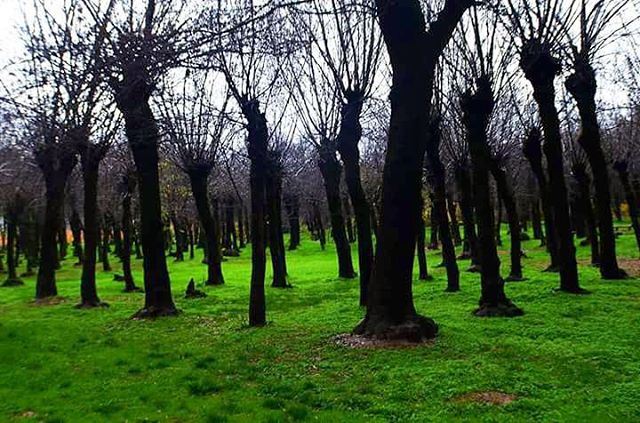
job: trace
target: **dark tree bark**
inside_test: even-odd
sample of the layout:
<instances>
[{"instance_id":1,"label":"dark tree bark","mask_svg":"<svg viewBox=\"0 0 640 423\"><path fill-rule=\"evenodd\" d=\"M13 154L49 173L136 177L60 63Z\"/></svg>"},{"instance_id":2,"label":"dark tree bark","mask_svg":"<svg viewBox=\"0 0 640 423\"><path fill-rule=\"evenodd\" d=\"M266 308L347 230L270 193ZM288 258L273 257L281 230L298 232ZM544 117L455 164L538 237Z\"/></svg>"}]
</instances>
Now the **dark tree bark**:
<instances>
[{"instance_id":1,"label":"dark tree bark","mask_svg":"<svg viewBox=\"0 0 640 423\"><path fill-rule=\"evenodd\" d=\"M81 266L84 259L84 255L82 241L82 236L83 226L78 212L74 206L72 212L70 219L70 225L72 233L73 243L73 255L78 258L78 262L74 265Z\"/></svg>"},{"instance_id":2,"label":"dark tree bark","mask_svg":"<svg viewBox=\"0 0 640 423\"><path fill-rule=\"evenodd\" d=\"M318 202L313 201L313 214L314 228L317 235L317 238L320 244L322 250L324 251L326 243L326 237L324 225Z\"/></svg>"},{"instance_id":3,"label":"dark tree bark","mask_svg":"<svg viewBox=\"0 0 640 423\"><path fill-rule=\"evenodd\" d=\"M591 201L591 190L590 188L591 182L585 166L581 163L574 163L573 168L573 173L578 185L578 200L581 204L585 215L587 233L587 237L591 248L591 264L595 266L599 265L601 257L600 253L596 220L594 215L593 208Z\"/></svg>"},{"instance_id":4,"label":"dark tree bark","mask_svg":"<svg viewBox=\"0 0 640 423\"><path fill-rule=\"evenodd\" d=\"M123 82L115 87L116 104L124 117L126 134L136 167L138 179L141 226L140 239L143 257L145 303L143 308L133 316L137 318L151 318L179 314L173 301L164 248L158 165L158 149L159 133L155 118L149 104L149 100L153 87L148 83L140 63L134 63L125 69Z\"/></svg>"},{"instance_id":5,"label":"dark tree bark","mask_svg":"<svg viewBox=\"0 0 640 423\"><path fill-rule=\"evenodd\" d=\"M238 207L238 232L239 248L241 249L245 248L246 244L246 238L244 224L244 212L243 214L244 207L241 203Z\"/></svg>"},{"instance_id":6,"label":"dark tree bark","mask_svg":"<svg viewBox=\"0 0 640 423\"><path fill-rule=\"evenodd\" d=\"M65 209L64 204L64 193L63 195L63 206L61 210L61 219L58 226L58 231L57 235L58 241L58 254L57 252L58 260L57 267L58 269L62 266L60 262L65 260L67 255L68 247L66 225Z\"/></svg>"},{"instance_id":7,"label":"dark tree bark","mask_svg":"<svg viewBox=\"0 0 640 423\"><path fill-rule=\"evenodd\" d=\"M104 273L105 272L109 272L113 269L111 269L109 254L110 236L110 232L109 230L110 226L109 222L110 218L106 215L102 218L102 229L101 246L99 247L100 255L100 259L102 263Z\"/></svg>"},{"instance_id":8,"label":"dark tree bark","mask_svg":"<svg viewBox=\"0 0 640 423\"><path fill-rule=\"evenodd\" d=\"M63 212L65 188L68 179L77 162L76 154L71 146L47 145L41 147L36 153L36 161L43 174L46 188L46 201L44 219L41 232L40 247L40 263L36 285L36 299L43 299L50 297L57 296L57 290L55 276L55 271L58 265L57 250L57 235Z\"/></svg>"},{"instance_id":9,"label":"dark tree bark","mask_svg":"<svg viewBox=\"0 0 640 423\"><path fill-rule=\"evenodd\" d=\"M340 278L355 278L356 276L353 266L351 254L351 250L346 233L345 221L343 216L340 192L340 184L342 168L336 157L335 150L330 141L326 140L320 145L318 164L322 175L330 214L331 228L331 232L336 248L338 260L338 273Z\"/></svg>"},{"instance_id":10,"label":"dark tree bark","mask_svg":"<svg viewBox=\"0 0 640 423\"><path fill-rule=\"evenodd\" d=\"M99 165L106 152L105 148L91 144L85 139L80 148L81 166L84 188L84 237L86 256L83 262L80 287L81 301L76 307L81 308L91 308L107 305L98 298L96 283L96 257L99 226L97 204L98 187ZM108 238L105 233L103 240Z\"/></svg>"},{"instance_id":11,"label":"dark tree bark","mask_svg":"<svg viewBox=\"0 0 640 423\"><path fill-rule=\"evenodd\" d=\"M358 146L362 136L362 128L360 122L363 104L363 94L355 91L349 91L346 96L346 101L341 110L341 122L340 131L337 138L337 147L344 166L346 184L355 215L358 245L358 255L360 290L360 305L366 305L368 292L368 287L371 276L373 261L373 247L370 206L362 186L360 167L360 154Z\"/></svg>"},{"instance_id":12,"label":"dark tree bark","mask_svg":"<svg viewBox=\"0 0 640 423\"><path fill-rule=\"evenodd\" d=\"M122 199L122 223L121 221L123 235L121 255L120 254L125 285L124 292L138 292L142 290L135 285L131 267L132 226L131 211L131 200L135 190L136 180L134 175L130 174L125 174L122 179L123 196Z\"/></svg>"},{"instance_id":13,"label":"dark tree bark","mask_svg":"<svg viewBox=\"0 0 640 423\"><path fill-rule=\"evenodd\" d=\"M529 162L538 183L541 199L544 217L546 244L548 250L550 254L551 262L546 271L554 272L559 270L559 254L557 236L554 217L551 204L552 201L548 185L548 181L542 165L542 136L537 128L532 128L525 139L523 151L525 156Z\"/></svg>"},{"instance_id":14,"label":"dark tree bark","mask_svg":"<svg viewBox=\"0 0 640 423\"><path fill-rule=\"evenodd\" d=\"M541 245L545 245L546 242L542 228L542 224L540 212L540 203L538 198L532 199L530 204L531 220L533 232L534 239L541 240Z\"/></svg>"},{"instance_id":15,"label":"dark tree bark","mask_svg":"<svg viewBox=\"0 0 640 423\"><path fill-rule=\"evenodd\" d=\"M438 330L434 320L418 315L413 304L412 287L413 263L419 222L422 176L425 148L429 144L428 127L435 69L436 63L463 14L474 2L463 0L447 0L436 21L429 26L429 31L425 32L426 25L419 0L396 1L388 0L376 0L377 12L393 70L393 81L391 97L392 110L388 145L383 175L381 212L377 238L375 264L370 282L366 317L353 331L370 337L403 339L416 342L435 337Z\"/></svg>"},{"instance_id":16,"label":"dark tree bark","mask_svg":"<svg viewBox=\"0 0 640 423\"><path fill-rule=\"evenodd\" d=\"M479 78L477 84L476 92L468 92L463 95L461 102L464 124L467 129L468 143L473 166L474 202L476 214L478 221L478 236L481 247L481 296L478 309L473 313L477 316L484 317L492 317L499 316L510 317L522 315L524 313L508 299L504 291L504 281L500 275L500 265L494 233L493 208L491 204L491 198L489 174L492 164L492 160L487 139L487 131L494 105L493 93L489 81L484 78Z\"/></svg>"},{"instance_id":17,"label":"dark tree bark","mask_svg":"<svg viewBox=\"0 0 640 423\"><path fill-rule=\"evenodd\" d=\"M495 224L495 234L497 246L502 246L501 228L502 218L502 198L499 192L496 192L496 215L497 213Z\"/></svg>"},{"instance_id":18,"label":"dark tree bark","mask_svg":"<svg viewBox=\"0 0 640 423\"><path fill-rule=\"evenodd\" d=\"M206 261L208 271L207 276L206 285L220 285L224 284L224 279L221 266L221 262L222 258L220 252L218 227L213 217L208 194L208 179L212 169L210 165L205 165L201 166L195 166L187 169L187 173L189 177L191 188L202 230L206 239L205 245Z\"/></svg>"},{"instance_id":19,"label":"dark tree bark","mask_svg":"<svg viewBox=\"0 0 640 423\"><path fill-rule=\"evenodd\" d=\"M595 191L595 199L600 246L599 250L600 272L603 279L622 279L627 277L627 273L619 268L617 262L615 237L611 209L610 183L605 155L602 149L600 128L597 115L595 98L597 89L596 75L587 57L579 57L575 64L575 72L567 78L565 85L576 102L581 119L581 131L578 137L578 142L586 153L592 172Z\"/></svg>"},{"instance_id":20,"label":"dark tree bark","mask_svg":"<svg viewBox=\"0 0 640 423\"><path fill-rule=\"evenodd\" d=\"M429 250L439 250L439 237L438 235L439 231L438 214L435 206L435 202L436 202L434 193L431 192L429 195L431 204L430 211L430 241L428 246Z\"/></svg>"},{"instance_id":21,"label":"dark tree bark","mask_svg":"<svg viewBox=\"0 0 640 423\"><path fill-rule=\"evenodd\" d=\"M246 101L241 105L242 111L247 121L247 127L248 133L247 142L250 161L251 216L252 271L250 287L249 326L264 326L266 322L265 278L266 270L266 244L267 240L266 219L266 194L268 155L268 143L269 135L266 117L260 110L257 100Z\"/></svg>"},{"instance_id":22,"label":"dark tree bark","mask_svg":"<svg viewBox=\"0 0 640 423\"><path fill-rule=\"evenodd\" d=\"M417 251L419 270L419 280L432 280L432 278L428 272L428 264L426 250L426 237L425 232L426 228L423 214L421 211L419 218L418 224L417 245Z\"/></svg>"},{"instance_id":23,"label":"dark tree bark","mask_svg":"<svg viewBox=\"0 0 640 423\"><path fill-rule=\"evenodd\" d=\"M426 149L429 178L434 191L433 202L433 209L436 214L435 219L438 225L442 249L443 262L446 268L447 276L447 285L446 292L456 292L460 290L459 275L459 270L456 259L455 248L451 234L449 222L447 215L446 192L446 180L445 169L440 159L439 149L441 138L440 118L436 117L431 120L429 127L429 137L430 141Z\"/></svg>"},{"instance_id":24,"label":"dark tree bark","mask_svg":"<svg viewBox=\"0 0 640 423\"><path fill-rule=\"evenodd\" d=\"M268 225L269 247L273 272L272 287L277 288L287 288L291 287L287 280L286 256L284 243L282 223L282 170L279 158L275 152L270 152L268 162L266 193Z\"/></svg>"},{"instance_id":25,"label":"dark tree bark","mask_svg":"<svg viewBox=\"0 0 640 423\"><path fill-rule=\"evenodd\" d=\"M5 215L5 220L7 232L6 250L7 256L7 267L8 275L7 279L3 282L2 286L7 287L20 286L25 284L18 276L17 271L17 264L18 233L17 231L20 214L18 210L10 210L15 205L10 205L6 208L10 209ZM16 199L17 202L21 201L20 199Z\"/></svg>"},{"instance_id":26,"label":"dark tree bark","mask_svg":"<svg viewBox=\"0 0 640 423\"><path fill-rule=\"evenodd\" d=\"M546 158L549 177L549 189L557 240L558 263L560 272L560 291L572 293L584 293L579 284L575 249L571 225L568 202L568 195L564 175L563 153L559 118L555 103L555 93L554 80L561 68L556 59L552 57L549 51L535 41L523 46L520 64L527 79L531 82L544 131L545 140L543 150Z\"/></svg>"},{"instance_id":27,"label":"dark tree bark","mask_svg":"<svg viewBox=\"0 0 640 423\"><path fill-rule=\"evenodd\" d=\"M300 243L300 207L298 195L288 194L290 195L285 195L284 202L285 207L288 218L290 230L289 247L288 246L289 251L296 250Z\"/></svg>"},{"instance_id":28,"label":"dark tree bark","mask_svg":"<svg viewBox=\"0 0 640 423\"><path fill-rule=\"evenodd\" d=\"M614 168L618 174L623 186L629 210L629 214L631 219L636 241L639 250L640 252L640 214L638 209L637 200L632 189L629 176L628 165L627 161L618 161L614 164Z\"/></svg>"},{"instance_id":29,"label":"dark tree bark","mask_svg":"<svg viewBox=\"0 0 640 423\"><path fill-rule=\"evenodd\" d=\"M523 281L521 257L522 258L521 232L519 216L514 196L513 191L508 181L506 172L504 168L500 167L497 161L493 159L490 164L490 169L496 183L499 194L499 198L502 198L506 210L510 234L510 240L511 244L510 248L511 270L509 275L506 280L509 281Z\"/></svg>"},{"instance_id":30,"label":"dark tree bark","mask_svg":"<svg viewBox=\"0 0 640 423\"><path fill-rule=\"evenodd\" d=\"M460 203L463 220L465 241L468 246L468 257L463 254L463 258L471 258L471 266L470 270L475 271L479 270L480 263L479 256L479 248L476 233L476 226L473 208L473 194L471 180L467 168L466 163L456 166L455 171L455 177L457 186L461 196Z\"/></svg>"}]
</instances>

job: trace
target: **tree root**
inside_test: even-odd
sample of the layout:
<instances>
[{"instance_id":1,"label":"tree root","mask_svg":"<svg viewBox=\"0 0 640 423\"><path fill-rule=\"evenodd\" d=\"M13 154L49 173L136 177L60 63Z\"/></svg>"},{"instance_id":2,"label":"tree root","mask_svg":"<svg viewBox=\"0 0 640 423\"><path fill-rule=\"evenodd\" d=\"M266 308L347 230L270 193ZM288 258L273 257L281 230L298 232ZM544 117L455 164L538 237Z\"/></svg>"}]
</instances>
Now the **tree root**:
<instances>
[{"instance_id":1,"label":"tree root","mask_svg":"<svg viewBox=\"0 0 640 423\"><path fill-rule=\"evenodd\" d=\"M360 335L373 339L395 341L404 341L412 343L420 343L435 338L438 332L438 325L430 318L422 316L416 314L408 317L404 320L396 323L385 317L367 317L359 323L353 331L353 334Z\"/></svg>"},{"instance_id":2,"label":"tree root","mask_svg":"<svg viewBox=\"0 0 640 423\"><path fill-rule=\"evenodd\" d=\"M477 317L516 317L524 315L524 311L512 303L511 301L494 304L481 304L479 308L472 313Z\"/></svg>"},{"instance_id":3,"label":"tree root","mask_svg":"<svg viewBox=\"0 0 640 423\"><path fill-rule=\"evenodd\" d=\"M15 287L22 286L25 284L24 283L21 279L17 278L15 279L8 279L4 282L3 282L1 286L4 287Z\"/></svg>"},{"instance_id":4,"label":"tree root","mask_svg":"<svg viewBox=\"0 0 640 423\"><path fill-rule=\"evenodd\" d=\"M144 308L138 311L131 317L133 320L152 319L163 317L177 316L182 312L173 306L171 307L160 307L150 306L152 307Z\"/></svg>"},{"instance_id":5,"label":"tree root","mask_svg":"<svg viewBox=\"0 0 640 423\"><path fill-rule=\"evenodd\" d=\"M607 280L620 280L629 279L629 274L624 270L619 268L612 272L606 272L602 275L602 279Z\"/></svg>"},{"instance_id":6,"label":"tree root","mask_svg":"<svg viewBox=\"0 0 640 423\"><path fill-rule=\"evenodd\" d=\"M510 275L504 280L507 282L522 282L528 280L528 278L526 278L521 275Z\"/></svg>"},{"instance_id":7,"label":"tree root","mask_svg":"<svg viewBox=\"0 0 640 423\"><path fill-rule=\"evenodd\" d=\"M79 309L85 309L104 308L109 308L109 304L104 302L98 301L82 301L82 302L74 306L74 308Z\"/></svg>"}]
</instances>

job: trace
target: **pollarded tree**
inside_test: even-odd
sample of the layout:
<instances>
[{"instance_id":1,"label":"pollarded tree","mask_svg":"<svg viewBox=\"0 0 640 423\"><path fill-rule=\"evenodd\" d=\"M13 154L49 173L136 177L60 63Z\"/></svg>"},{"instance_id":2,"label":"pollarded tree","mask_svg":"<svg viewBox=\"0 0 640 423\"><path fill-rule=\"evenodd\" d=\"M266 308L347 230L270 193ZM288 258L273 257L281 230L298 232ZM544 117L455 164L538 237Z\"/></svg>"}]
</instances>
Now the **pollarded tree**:
<instances>
[{"instance_id":1,"label":"pollarded tree","mask_svg":"<svg viewBox=\"0 0 640 423\"><path fill-rule=\"evenodd\" d=\"M355 333L378 338L400 338L417 342L437 335L437 326L434 321L418 314L413 303L412 288L413 261L417 236L421 194L422 169L425 150L430 141L427 126L431 114L430 109L435 71L439 58L463 15L474 2L470 0L447 0L437 17L426 30L425 18L419 0L409 0L401 2L388 0L376 0L376 9L393 70L391 101L392 108L388 146L383 176L381 213L376 246L375 265L370 284L366 318L354 329Z\"/></svg>"},{"instance_id":2,"label":"pollarded tree","mask_svg":"<svg viewBox=\"0 0 640 423\"><path fill-rule=\"evenodd\" d=\"M206 285L219 285L224 284L221 262L220 237L217 219L212 214L208 191L210 176L217 163L219 151L229 142L232 134L231 122L225 117L227 100L222 101L221 110L216 110L215 100L218 95L209 73L193 73L188 70L184 79L175 88L168 87L163 94L160 106L162 118L162 125L168 141L167 146L171 160L188 176L199 219L206 238L207 263L208 269Z\"/></svg>"},{"instance_id":3,"label":"pollarded tree","mask_svg":"<svg viewBox=\"0 0 640 423\"><path fill-rule=\"evenodd\" d=\"M577 141L586 153L593 177L600 247L599 267L602 279L621 279L627 276L626 272L620 269L617 262L615 237L611 209L610 183L607 163L602 146L601 133L596 102L597 86L597 76L595 68L602 59L601 52L606 45L614 41L614 37L627 27L626 16L633 16L635 12L631 8L632 2L628 0L583 0L575 7L579 9L579 25L568 23L567 32L571 51L570 55L573 73L566 79L565 86L576 102L581 120L581 129ZM621 22L618 26L614 20L621 18Z\"/></svg>"},{"instance_id":4,"label":"pollarded tree","mask_svg":"<svg viewBox=\"0 0 640 423\"><path fill-rule=\"evenodd\" d=\"M562 68L557 55L561 53L561 46L560 42L564 29L573 20L573 10L559 0L545 0L532 4L526 0L507 0L506 13L506 23L507 29L517 41L520 55L520 67L533 89L533 96L537 104L544 135L543 151L546 158L549 183L549 203L553 212L553 220L557 237L557 262L560 273L560 290L565 292L579 294L586 292L579 284L575 245L573 241L566 183L564 173L564 165L559 115L555 103L556 99L554 83Z\"/></svg>"},{"instance_id":5,"label":"pollarded tree","mask_svg":"<svg viewBox=\"0 0 640 423\"><path fill-rule=\"evenodd\" d=\"M336 146L344 165L345 179L350 199L353 206L357 228L360 289L360 304L365 306L368 286L373 264L373 249L370 206L362 186L360 164L360 155L359 144L362 137L362 127L360 122L365 103L376 88L376 76L381 62L382 38L374 15L367 6L353 0L333 0L326 2L315 0L309 6L303 5L295 20L307 32L317 57L313 60L326 66L328 70L327 75L334 83L341 100L340 124L336 139Z\"/></svg>"},{"instance_id":6,"label":"pollarded tree","mask_svg":"<svg viewBox=\"0 0 640 423\"><path fill-rule=\"evenodd\" d=\"M97 27L104 27L107 43L101 54L102 69L111 88L116 105L124 119L126 136L133 156L137 171L141 221L140 242L142 246L145 294L145 305L133 316L139 318L151 318L178 314L172 296L164 249L158 165L159 161L158 146L160 135L150 101L158 80L170 69L178 65L189 48L187 43L193 39L187 35L188 20L184 1L170 2L158 2L151 0L144 2L133 1L109 12L114 0L110 1L105 14L102 2L84 0L84 4L92 15Z\"/></svg>"},{"instance_id":7,"label":"pollarded tree","mask_svg":"<svg viewBox=\"0 0 640 423\"><path fill-rule=\"evenodd\" d=\"M294 105L304 133L304 139L316 150L317 164L323 179L326 197L330 215L331 233L335 243L338 261L338 275L342 278L354 278L356 274L352 262L351 249L347 236L341 197L341 181L343 168L337 156L338 144L338 135L340 131L340 93L328 65L322 62L313 43L307 37L313 38L310 32L300 34L302 46L288 64L286 80L290 90Z\"/></svg>"},{"instance_id":8,"label":"pollarded tree","mask_svg":"<svg viewBox=\"0 0 640 423\"><path fill-rule=\"evenodd\" d=\"M205 12L202 18L206 25L207 31L213 35L210 47L214 51L212 67L224 75L227 85L245 121L247 151L250 163L252 273L250 289L249 322L250 326L262 326L266 324L266 305L264 285L266 269L266 254L267 234L266 186L268 182L269 156L269 143L275 131L269 127L266 111L277 105L281 86L281 74L283 61L293 48L282 29L282 10L279 4L256 5L253 0L236 0L223 3L219 1L216 6ZM275 130L282 124L285 106L281 105L281 113L275 117Z\"/></svg>"}]
</instances>

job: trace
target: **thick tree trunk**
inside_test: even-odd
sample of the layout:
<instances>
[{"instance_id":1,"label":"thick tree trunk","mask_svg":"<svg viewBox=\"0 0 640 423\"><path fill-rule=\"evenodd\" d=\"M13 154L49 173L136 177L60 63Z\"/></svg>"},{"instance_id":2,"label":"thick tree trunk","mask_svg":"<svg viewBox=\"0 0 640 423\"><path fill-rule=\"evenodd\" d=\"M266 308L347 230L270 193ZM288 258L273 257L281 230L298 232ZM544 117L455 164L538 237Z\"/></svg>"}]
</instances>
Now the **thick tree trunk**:
<instances>
[{"instance_id":1,"label":"thick tree trunk","mask_svg":"<svg viewBox=\"0 0 640 423\"><path fill-rule=\"evenodd\" d=\"M224 284L224 279L221 266L221 256L220 252L218 228L213 217L210 205L208 191L208 178L211 171L211 167L194 167L187 170L190 181L193 196L201 226L206 239L205 248L207 268L208 272L207 276L206 285L220 285Z\"/></svg>"},{"instance_id":2,"label":"thick tree trunk","mask_svg":"<svg viewBox=\"0 0 640 423\"><path fill-rule=\"evenodd\" d=\"M356 236L354 230L352 214L351 205L348 198L344 195L342 199L343 209L343 213L345 221L346 230L348 242L352 243L356 242Z\"/></svg>"},{"instance_id":3,"label":"thick tree trunk","mask_svg":"<svg viewBox=\"0 0 640 423\"><path fill-rule=\"evenodd\" d=\"M522 315L522 310L515 306L506 296L504 289L504 281L500 275L500 265L494 233L494 217L491 199L489 173L492 166L492 162L487 137L487 129L494 106L493 94L488 80L481 78L478 82L478 87L475 93L464 93L461 103L464 124L467 129L468 143L473 166L474 201L478 225L478 236L480 245L481 263L481 296L478 309L473 313L477 316L484 317L492 317L499 316L510 317Z\"/></svg>"},{"instance_id":4,"label":"thick tree trunk","mask_svg":"<svg viewBox=\"0 0 640 423\"><path fill-rule=\"evenodd\" d=\"M320 210L319 206L317 201L313 201L313 214L314 228L317 235L317 238L320 244L322 250L324 251L326 243L326 238L325 229Z\"/></svg>"},{"instance_id":5,"label":"thick tree trunk","mask_svg":"<svg viewBox=\"0 0 640 423\"><path fill-rule=\"evenodd\" d=\"M506 281L523 281L521 257L522 259L521 230L519 221L519 217L513 191L508 181L506 171L493 159L491 165L491 172L496 183L500 198L502 198L506 210L510 233L510 240L511 244L510 248L511 268L510 274Z\"/></svg>"},{"instance_id":6,"label":"thick tree trunk","mask_svg":"<svg viewBox=\"0 0 640 423\"><path fill-rule=\"evenodd\" d=\"M362 186L360 167L360 154L358 145L362 136L362 128L360 124L360 117L362 112L363 100L362 94L357 92L347 92L347 103L343 105L341 112L341 122L340 131L337 138L337 145L345 170L345 179L351 202L354 210L357 232L360 291L360 305L366 305L369 285L373 263L373 247L370 206Z\"/></svg>"},{"instance_id":7,"label":"thick tree trunk","mask_svg":"<svg viewBox=\"0 0 640 423\"><path fill-rule=\"evenodd\" d=\"M107 304L103 304L98 297L96 283L96 255L98 246L97 243L99 227L97 205L99 166L102 158L102 154L95 145L88 144L88 139L84 144L81 154L81 164L84 187L84 200L83 204L84 222L84 239L86 256L82 266L81 282L80 286L81 302L75 307L82 308L88 308L99 307Z\"/></svg>"},{"instance_id":8,"label":"thick tree trunk","mask_svg":"<svg viewBox=\"0 0 640 423\"><path fill-rule=\"evenodd\" d=\"M559 270L559 254L556 227L552 210L550 193L547 179L542 164L542 149L541 144L542 140L542 136L537 128L532 128L526 138L523 151L525 156L529 162L537 181L541 197L544 219L546 242L547 248L550 254L551 262L547 270L554 272Z\"/></svg>"},{"instance_id":9,"label":"thick tree trunk","mask_svg":"<svg viewBox=\"0 0 640 423\"><path fill-rule=\"evenodd\" d=\"M576 257L576 252L574 244L569 211L568 196L564 175L564 168L560 123L555 103L555 94L554 81L557 70L553 59L542 54L536 56L533 63L529 58L522 59L522 66L534 89L534 97L538 106L545 137L543 149L547 162L547 169L549 176L549 189L557 240L558 262L560 273L560 290L571 293L584 293L579 284Z\"/></svg>"},{"instance_id":10,"label":"thick tree trunk","mask_svg":"<svg viewBox=\"0 0 640 423\"><path fill-rule=\"evenodd\" d=\"M413 263L418 229L421 198L422 174L425 149L429 143L428 132L434 73L437 61L463 14L472 5L471 1L447 0L437 20L429 25L429 32L425 33L426 23L418 0L393 1L389 0L376 0L377 12L393 70L393 81L391 97L391 120L388 145L383 175L381 212L377 237L375 264L370 282L366 317L353 331L369 337L400 339L418 342L436 336L438 328L434 320L418 315L413 304L412 287Z\"/></svg>"},{"instance_id":11,"label":"thick tree trunk","mask_svg":"<svg viewBox=\"0 0 640 423\"><path fill-rule=\"evenodd\" d=\"M142 290L135 285L131 267L132 226L131 211L131 201L135 188L135 179L133 175L128 174L123 176L122 185L123 189L122 208L122 223L121 221L123 235L121 256L120 254L125 285L124 292L138 292Z\"/></svg>"},{"instance_id":12,"label":"thick tree trunk","mask_svg":"<svg viewBox=\"0 0 640 423\"><path fill-rule=\"evenodd\" d=\"M140 240L143 256L145 302L144 307L133 316L142 319L179 314L173 301L164 248L158 165L159 161L158 152L159 130L148 102L152 87L148 85L145 79L135 72L135 67L132 75L126 74L124 83L116 94L116 102L124 117L126 133L137 171L139 192L141 225Z\"/></svg>"},{"instance_id":13,"label":"thick tree trunk","mask_svg":"<svg viewBox=\"0 0 640 423\"><path fill-rule=\"evenodd\" d=\"M426 149L429 177L431 183L434 191L433 202L433 208L436 214L435 219L438 225L442 248L443 262L446 268L447 274L447 285L446 292L456 292L460 290L459 274L459 270L456 259L455 248L451 234L449 222L447 215L445 169L440 159L440 154L439 149L441 138L440 117L433 118L429 126L429 136L430 142Z\"/></svg>"},{"instance_id":14,"label":"thick tree trunk","mask_svg":"<svg viewBox=\"0 0 640 423\"><path fill-rule=\"evenodd\" d=\"M49 297L57 296L57 290L55 276L55 271L58 265L57 248L57 240L58 230L62 217L66 183L77 161L75 153L70 146L44 146L36 155L36 160L43 173L46 187L46 202L40 242L40 263L38 271L36 286L36 299L40 300Z\"/></svg>"},{"instance_id":15,"label":"thick tree trunk","mask_svg":"<svg viewBox=\"0 0 640 423\"><path fill-rule=\"evenodd\" d=\"M266 117L260 110L257 100L241 103L242 111L247 121L248 136L247 140L248 148L248 155L250 159L251 218L252 270L250 287L249 326L264 326L266 322L265 278L266 268L266 244L267 240L266 219L266 193L268 157L268 142L269 136Z\"/></svg>"},{"instance_id":16,"label":"thick tree trunk","mask_svg":"<svg viewBox=\"0 0 640 423\"><path fill-rule=\"evenodd\" d=\"M326 196L330 214L331 226L331 232L336 248L338 260L338 274L340 278L355 278L356 276L353 266L351 254L351 248L348 241L342 208L340 192L340 183L342 168L336 157L335 151L329 140L322 142L319 151L319 157L318 164L323 178Z\"/></svg>"},{"instance_id":17,"label":"thick tree trunk","mask_svg":"<svg viewBox=\"0 0 640 423\"><path fill-rule=\"evenodd\" d=\"M291 287L287 280L286 256L283 235L281 202L282 204L282 171L279 157L272 153L269 156L269 166L267 174L266 193L268 224L269 247L273 272L272 287L279 288L287 288Z\"/></svg>"},{"instance_id":18,"label":"thick tree trunk","mask_svg":"<svg viewBox=\"0 0 640 423\"><path fill-rule=\"evenodd\" d=\"M618 174L622 183L629 209L629 214L631 219L636 241L639 250L640 252L640 215L636 199L629 179L628 164L626 161L619 161L615 163L614 167Z\"/></svg>"},{"instance_id":19,"label":"thick tree trunk","mask_svg":"<svg viewBox=\"0 0 640 423\"><path fill-rule=\"evenodd\" d=\"M616 247L611 208L610 181L605 156L602 149L600 128L597 115L595 98L597 89L596 75L588 60L583 58L583 60L578 60L575 65L575 72L566 81L566 87L576 101L581 119L581 131L578 138L578 142L586 153L592 171L595 190L595 199L600 246L599 250L600 264L600 272L603 279L621 279L627 277L626 273L617 266Z\"/></svg>"}]
</instances>

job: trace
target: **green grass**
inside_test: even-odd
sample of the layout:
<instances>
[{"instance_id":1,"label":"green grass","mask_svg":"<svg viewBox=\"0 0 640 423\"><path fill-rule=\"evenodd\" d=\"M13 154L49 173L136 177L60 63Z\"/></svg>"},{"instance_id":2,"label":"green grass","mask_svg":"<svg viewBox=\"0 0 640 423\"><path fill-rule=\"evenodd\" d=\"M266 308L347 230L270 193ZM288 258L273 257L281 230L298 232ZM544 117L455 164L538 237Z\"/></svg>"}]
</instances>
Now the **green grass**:
<instances>
[{"instance_id":1,"label":"green grass","mask_svg":"<svg viewBox=\"0 0 640 423\"><path fill-rule=\"evenodd\" d=\"M479 275L462 273L462 292L450 295L443 292L446 282L443 269L432 269L435 281L414 283L416 309L440 323L441 334L432 345L401 349L350 349L333 344L332 336L350 331L364 314L357 304L357 281L336 279L336 258L331 246L323 253L317 244L305 239L301 249L287 256L293 290L267 289L268 327L257 329L246 328L250 268L249 251L224 263L225 287L205 288L208 298L184 301L182 293L190 277L202 280L206 272L199 259L169 265L176 301L183 313L179 317L148 321L133 321L128 318L142 305L143 294L123 294L110 273L99 272L99 293L110 309L74 310L79 294L79 271L69 258L58 275L59 292L66 299L58 305L41 306L33 305L34 279L28 279L25 287L0 289L0 421L88 422L117 421L219 422L342 421L638 421L640 417L640 284L637 279L609 282L599 280L597 269L581 265L581 282L593 295L575 296L554 292L559 276L540 272L548 261L537 240L524 243L530 258L524 260L527 282L507 285L507 293L527 314L516 319L480 319L471 315L479 297ZM517 400L503 407L455 400L463 394L495 390L518 396ZM628 260L638 257L631 233L618 238L619 256ZM439 252L429 252L429 265L440 263ZM579 248L580 262L588 262L589 248ZM135 276L141 285L140 260L135 262ZM502 256L504 269L508 264L508 256Z\"/></svg>"}]
</instances>

